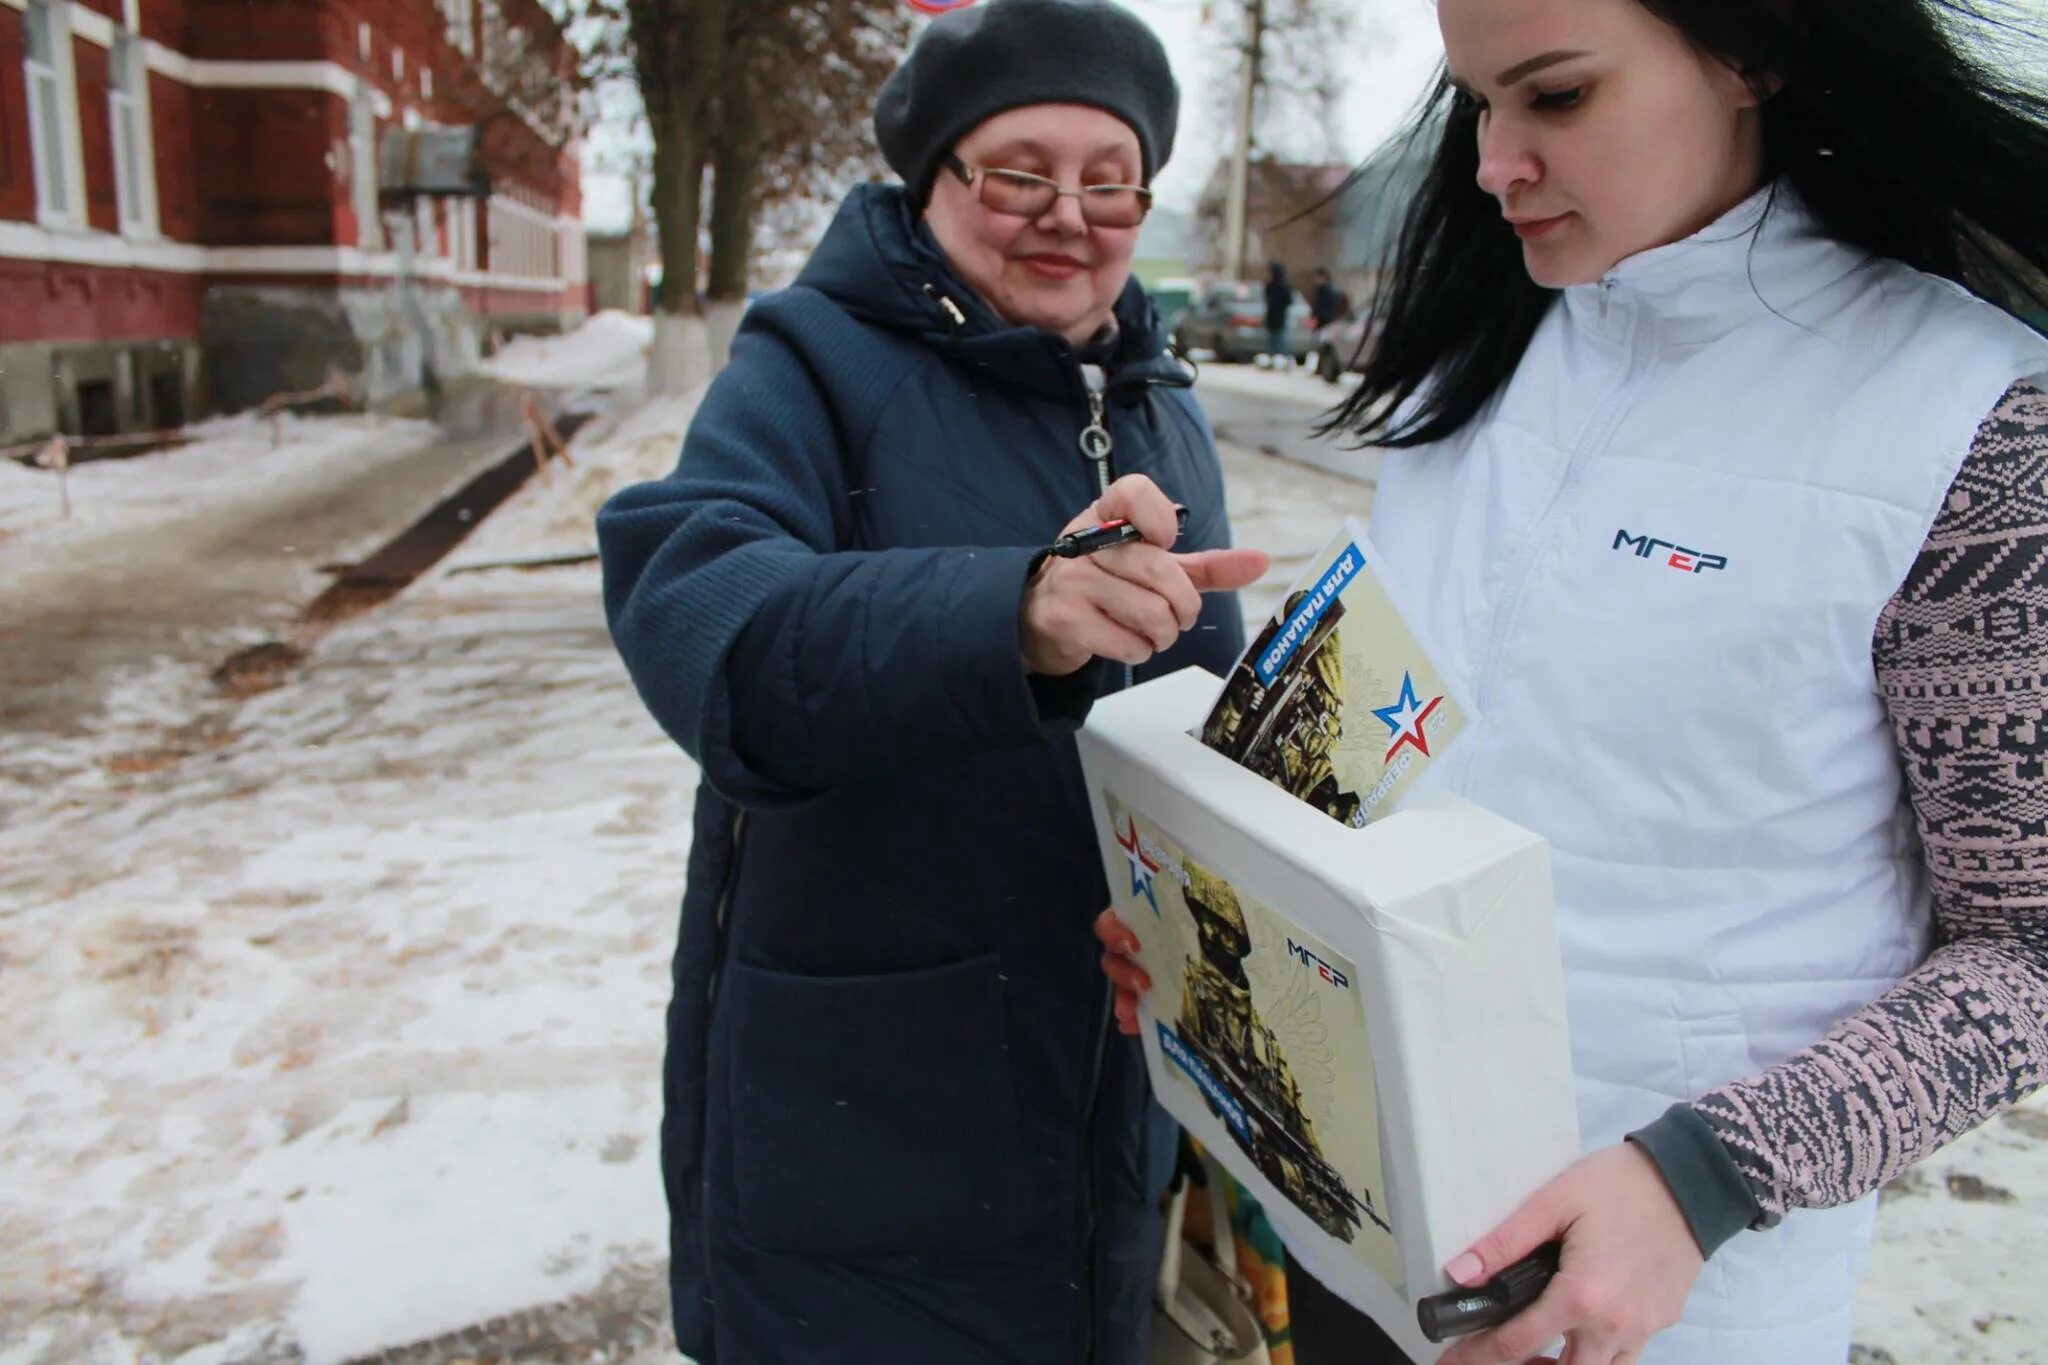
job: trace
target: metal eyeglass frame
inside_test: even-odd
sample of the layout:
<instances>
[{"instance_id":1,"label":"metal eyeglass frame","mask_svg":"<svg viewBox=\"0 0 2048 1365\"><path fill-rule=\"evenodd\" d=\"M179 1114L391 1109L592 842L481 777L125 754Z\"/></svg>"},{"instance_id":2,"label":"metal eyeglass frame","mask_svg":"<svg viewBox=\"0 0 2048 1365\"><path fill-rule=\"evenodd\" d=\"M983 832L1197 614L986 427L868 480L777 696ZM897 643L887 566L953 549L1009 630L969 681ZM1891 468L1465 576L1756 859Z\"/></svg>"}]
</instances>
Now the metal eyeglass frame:
<instances>
[{"instance_id":1,"label":"metal eyeglass frame","mask_svg":"<svg viewBox=\"0 0 2048 1365\"><path fill-rule=\"evenodd\" d=\"M1114 183L1067 188L1051 178L1008 168L972 167L966 165L956 153L948 153L941 163L965 185L976 190L977 201L994 212L1017 217L1038 217L1049 211L1060 197L1074 197L1080 202L1083 219L1092 227L1140 226L1148 216L1153 203L1153 193L1150 188L1138 185ZM992 175L1051 189L1054 199L1036 214L1020 214L988 205L980 186ZM1135 192L1141 206L1137 222L1129 225L1100 224L1087 217L1088 194L1092 191L1113 191Z\"/></svg>"}]
</instances>

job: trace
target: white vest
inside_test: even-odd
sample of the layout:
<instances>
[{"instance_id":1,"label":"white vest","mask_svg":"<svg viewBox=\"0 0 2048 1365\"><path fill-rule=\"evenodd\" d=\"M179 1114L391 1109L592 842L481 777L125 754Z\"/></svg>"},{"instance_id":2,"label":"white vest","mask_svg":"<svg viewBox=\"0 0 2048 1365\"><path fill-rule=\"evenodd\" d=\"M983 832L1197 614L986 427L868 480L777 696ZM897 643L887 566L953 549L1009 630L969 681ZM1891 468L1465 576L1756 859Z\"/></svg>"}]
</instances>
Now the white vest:
<instances>
[{"instance_id":1,"label":"white vest","mask_svg":"<svg viewBox=\"0 0 2048 1365\"><path fill-rule=\"evenodd\" d=\"M2048 368L2042 339L1951 284L1818 238L1812 217L1784 192L1757 234L1762 193L1692 239L1630 258L1599 284L1565 290L1497 402L1455 439L1386 457L1371 531L1424 645L1479 718L1427 778L1546 836L1552 847L1582 1133L1588 1151L1615 1142L1677 1102L1780 1063L1881 994L1925 956L1928 899L1895 747L1873 678L1872 635L1879 614L1906 577L1979 425L2012 382ZM1681 1324L1652 1342L1643 1365L1833 1365L1847 1356L1853 1288L1873 1222L1875 1198L1739 1235L1710 1260Z\"/></svg>"}]
</instances>

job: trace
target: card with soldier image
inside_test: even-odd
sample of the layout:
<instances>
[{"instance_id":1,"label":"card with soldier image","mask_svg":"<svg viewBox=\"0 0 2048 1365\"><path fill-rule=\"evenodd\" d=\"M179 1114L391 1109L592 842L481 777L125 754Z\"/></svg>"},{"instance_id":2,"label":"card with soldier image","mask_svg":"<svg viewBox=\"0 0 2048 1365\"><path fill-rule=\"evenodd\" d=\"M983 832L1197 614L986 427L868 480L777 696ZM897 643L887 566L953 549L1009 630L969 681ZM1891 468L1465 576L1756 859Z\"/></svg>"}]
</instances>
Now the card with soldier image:
<instances>
[{"instance_id":1,"label":"card with soldier image","mask_svg":"<svg viewBox=\"0 0 2048 1365\"><path fill-rule=\"evenodd\" d=\"M1208 868L1176 838L1108 792L1104 793L1115 836L1129 862L1130 879L1115 879L1119 913L1128 917L1143 941L1158 1043L1169 1072L1196 1095L1267 1182L1374 1274L1398 1290L1402 1283L1401 1258L1386 1212L1372 1049L1355 967L1340 953Z\"/></svg>"},{"instance_id":2,"label":"card with soldier image","mask_svg":"<svg viewBox=\"0 0 2048 1365\"><path fill-rule=\"evenodd\" d=\"M1402 619L1376 567L1378 557L1357 522L1348 518L1238 662L1198 734L1203 743L1354 829L1387 812L1465 726L1465 714Z\"/></svg>"}]
</instances>

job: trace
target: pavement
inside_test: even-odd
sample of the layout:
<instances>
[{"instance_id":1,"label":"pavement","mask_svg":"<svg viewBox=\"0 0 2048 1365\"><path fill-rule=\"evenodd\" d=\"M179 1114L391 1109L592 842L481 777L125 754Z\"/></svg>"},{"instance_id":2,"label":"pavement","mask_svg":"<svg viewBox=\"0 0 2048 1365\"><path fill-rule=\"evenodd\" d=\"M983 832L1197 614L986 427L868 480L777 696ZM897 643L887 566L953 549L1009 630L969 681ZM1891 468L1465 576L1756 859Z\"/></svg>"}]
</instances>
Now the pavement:
<instances>
[{"instance_id":1,"label":"pavement","mask_svg":"<svg viewBox=\"0 0 2048 1365\"><path fill-rule=\"evenodd\" d=\"M1315 429L1333 415L1333 408L1355 388L1355 378L1331 385L1304 368L1278 373L1251 366L1201 362L1197 390L1220 444L1285 458L1315 470L1372 488L1377 483L1383 452L1357 449L1340 434L1318 435Z\"/></svg>"},{"instance_id":2,"label":"pavement","mask_svg":"<svg viewBox=\"0 0 2048 1365\"><path fill-rule=\"evenodd\" d=\"M445 395L432 423L369 416L351 420L360 432L347 457L276 471L203 501L170 495L153 513L76 527L48 552L14 558L0 588L0 733L62 732L96 715L111 680L169 658L205 664L226 638L260 638L282 630L329 580L325 567L352 561L412 522L425 508L502 458L520 439L516 392L496 385L472 382ZM117 465L93 465L94 475L118 476Z\"/></svg>"},{"instance_id":3,"label":"pavement","mask_svg":"<svg viewBox=\"0 0 2048 1365\"><path fill-rule=\"evenodd\" d=\"M0 1094L0 1365L126 1360L194 1365L670 1361L656 1142L662 1021L694 770L648 719L608 644L592 566L429 575L396 599L317 638L282 687L249 698L222 695L209 672L228 650L275 632L325 583L319 563L357 557L502 451L488 431L475 451L310 470L318 490L287 479L131 541L0 542L0 736ZM1859 1361L1872 1365L2048 1362L2039 1268L2048 1262L2048 1106L2037 1100L1962 1140L1891 1187L1858 1311ZM1320 380L1208 366L1199 390L1218 428L1237 541L1274 552L1275 570L1244 598L1248 617L1263 617L1344 515L1368 515L1376 464L1315 442ZM574 478L523 494L485 525L492 556L575 548L602 488L665 471L687 408L593 425Z\"/></svg>"}]
</instances>

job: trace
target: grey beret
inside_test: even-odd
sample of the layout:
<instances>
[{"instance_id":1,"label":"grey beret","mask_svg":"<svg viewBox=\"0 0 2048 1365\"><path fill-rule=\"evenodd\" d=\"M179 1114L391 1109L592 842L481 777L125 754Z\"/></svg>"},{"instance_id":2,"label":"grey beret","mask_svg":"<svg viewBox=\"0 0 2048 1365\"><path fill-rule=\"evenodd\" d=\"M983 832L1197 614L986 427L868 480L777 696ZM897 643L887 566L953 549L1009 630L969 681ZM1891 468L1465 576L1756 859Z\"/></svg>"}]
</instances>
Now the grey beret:
<instances>
[{"instance_id":1,"label":"grey beret","mask_svg":"<svg viewBox=\"0 0 2048 1365\"><path fill-rule=\"evenodd\" d=\"M1179 92L1161 41L1140 18L1109 0L984 0L932 21L884 88L875 110L874 125L882 155L919 200L925 196L944 156L970 131L997 113L1033 104L1070 103L1096 107L1121 119L1138 134L1147 184L1170 159L1178 121Z\"/></svg>"}]
</instances>

